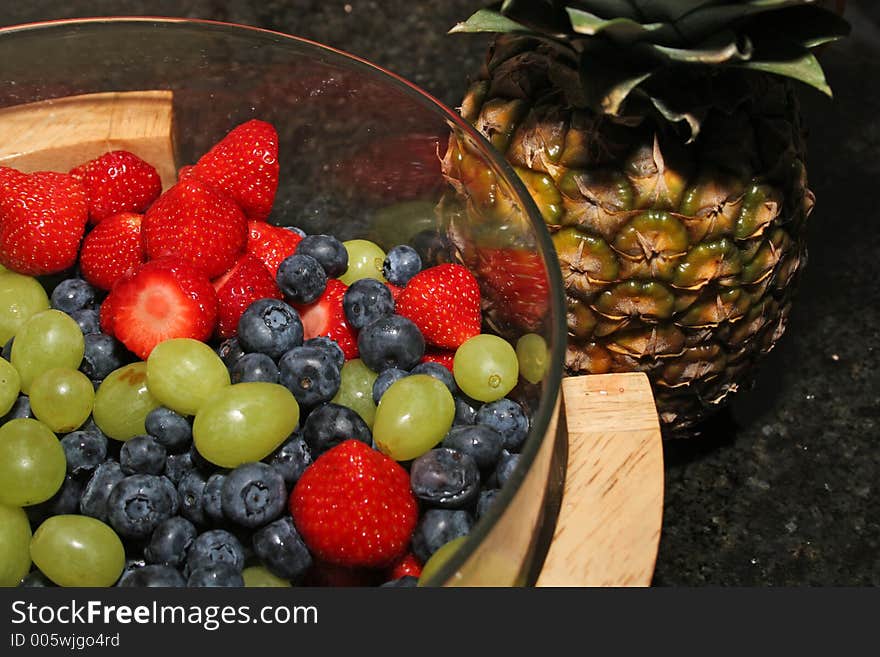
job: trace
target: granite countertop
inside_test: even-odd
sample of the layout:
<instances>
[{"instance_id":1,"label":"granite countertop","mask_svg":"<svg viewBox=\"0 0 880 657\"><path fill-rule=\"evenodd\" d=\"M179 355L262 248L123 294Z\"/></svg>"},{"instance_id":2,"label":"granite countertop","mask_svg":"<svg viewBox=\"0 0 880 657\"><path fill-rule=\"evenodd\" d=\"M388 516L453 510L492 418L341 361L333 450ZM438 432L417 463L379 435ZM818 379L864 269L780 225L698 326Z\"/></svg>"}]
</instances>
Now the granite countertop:
<instances>
[{"instance_id":1,"label":"granite countertop","mask_svg":"<svg viewBox=\"0 0 880 657\"><path fill-rule=\"evenodd\" d=\"M876 228L877 206L871 191L880 179L880 10L872 0L850 0L848 16L854 25L853 38L828 50L822 57L836 98L832 102L808 91L803 94L810 149L810 182L818 200L809 228L810 257L785 337L765 361L754 390L741 393L730 408L705 427L703 438L665 444L666 492L664 523L654 581L656 585L880 585L880 290L877 283L880 233ZM452 107L462 98L467 72L479 69L486 40L480 37L446 36L445 31L479 5L479 0L347 0L159 0L150 3L150 14L223 20L269 28L317 40L371 60L417 83ZM1 3L0 25L68 17L143 14L143 3L136 0L36 0L26 3Z\"/></svg>"}]
</instances>

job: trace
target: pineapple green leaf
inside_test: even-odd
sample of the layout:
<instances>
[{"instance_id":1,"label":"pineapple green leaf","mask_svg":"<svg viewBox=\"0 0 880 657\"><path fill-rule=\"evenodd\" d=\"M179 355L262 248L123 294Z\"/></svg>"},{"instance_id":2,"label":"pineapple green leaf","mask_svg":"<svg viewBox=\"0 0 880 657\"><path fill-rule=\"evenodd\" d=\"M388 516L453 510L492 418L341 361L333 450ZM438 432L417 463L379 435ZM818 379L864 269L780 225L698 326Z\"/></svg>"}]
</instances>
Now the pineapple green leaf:
<instances>
[{"instance_id":1,"label":"pineapple green leaf","mask_svg":"<svg viewBox=\"0 0 880 657\"><path fill-rule=\"evenodd\" d=\"M644 25L627 18L615 18L607 20L593 14L575 8L569 7L567 9L572 28L577 33L592 36L602 34L617 42L626 44L641 40L650 33L662 30L668 26L658 23Z\"/></svg>"},{"instance_id":2,"label":"pineapple green leaf","mask_svg":"<svg viewBox=\"0 0 880 657\"><path fill-rule=\"evenodd\" d=\"M685 143L691 143L695 141L700 131L702 121L705 114L705 110L677 111L671 108L668 104L658 97L652 95L650 99L654 106L669 123L686 122L689 129L689 137Z\"/></svg>"},{"instance_id":3,"label":"pineapple green leaf","mask_svg":"<svg viewBox=\"0 0 880 657\"><path fill-rule=\"evenodd\" d=\"M674 2L667 0L634 0L634 3L645 20L656 22L675 22L687 14L699 9L724 4L727 0L678 0Z\"/></svg>"},{"instance_id":4,"label":"pineapple green leaf","mask_svg":"<svg viewBox=\"0 0 880 657\"><path fill-rule=\"evenodd\" d=\"M725 4L721 6L707 6L693 11L685 15L675 23L675 27L688 43L697 43L703 41L716 32L738 22L762 13L778 11L784 8L804 5L806 0L748 0L748 1Z\"/></svg>"},{"instance_id":5,"label":"pineapple green leaf","mask_svg":"<svg viewBox=\"0 0 880 657\"><path fill-rule=\"evenodd\" d=\"M791 58L776 60L762 58L738 64L739 67L775 74L798 80L811 86L830 97L833 95L820 64L814 55L808 49L802 49L798 56Z\"/></svg>"},{"instance_id":6,"label":"pineapple green leaf","mask_svg":"<svg viewBox=\"0 0 880 657\"><path fill-rule=\"evenodd\" d=\"M516 32L527 32L530 30L525 26L503 15L497 11L490 9L480 9L466 20L455 25L449 32L454 33L491 32L499 33Z\"/></svg>"},{"instance_id":7,"label":"pineapple green leaf","mask_svg":"<svg viewBox=\"0 0 880 657\"><path fill-rule=\"evenodd\" d=\"M655 50L671 60L682 63L713 64L718 65L750 60L753 54L753 46L751 40L747 37L738 38L734 32L722 32L700 46L685 49L673 48L658 45L652 46Z\"/></svg>"}]
</instances>

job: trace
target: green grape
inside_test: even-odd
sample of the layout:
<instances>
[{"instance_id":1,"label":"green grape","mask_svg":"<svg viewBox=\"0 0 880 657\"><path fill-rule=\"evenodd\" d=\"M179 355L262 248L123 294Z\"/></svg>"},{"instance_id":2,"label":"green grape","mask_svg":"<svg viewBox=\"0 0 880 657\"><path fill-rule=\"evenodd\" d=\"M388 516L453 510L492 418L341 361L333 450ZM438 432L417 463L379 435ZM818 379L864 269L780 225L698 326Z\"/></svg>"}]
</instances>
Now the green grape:
<instances>
[{"instance_id":1,"label":"green grape","mask_svg":"<svg viewBox=\"0 0 880 657\"><path fill-rule=\"evenodd\" d=\"M368 426L372 428L376 410L372 397L372 387L378 375L367 367L361 359L352 359L345 363L341 371L341 382L338 392L331 402L348 407L358 413Z\"/></svg>"},{"instance_id":2,"label":"green grape","mask_svg":"<svg viewBox=\"0 0 880 657\"><path fill-rule=\"evenodd\" d=\"M100 429L108 436L117 440L125 441L135 436L146 434L145 419L148 413L162 404L150 392L147 385L147 362L135 362L115 370L104 379L96 392L94 401L93 418Z\"/></svg>"},{"instance_id":3,"label":"green grape","mask_svg":"<svg viewBox=\"0 0 880 657\"><path fill-rule=\"evenodd\" d=\"M386 254L379 246L372 242L360 239L356 239L343 242L349 257L348 267L345 273L338 278L348 286L357 280L365 278L373 278L382 282L386 280L381 272Z\"/></svg>"},{"instance_id":4,"label":"green grape","mask_svg":"<svg viewBox=\"0 0 880 657\"><path fill-rule=\"evenodd\" d=\"M183 415L195 415L205 403L223 388L230 385L230 375L222 360L207 344L194 339L180 338L167 340L157 345L147 359L147 383L151 394L165 406Z\"/></svg>"},{"instance_id":5,"label":"green grape","mask_svg":"<svg viewBox=\"0 0 880 657\"><path fill-rule=\"evenodd\" d=\"M59 586L72 587L110 587L119 579L125 565L125 552L122 542L112 528L95 518L79 515L57 515L48 518L38 528L31 539L30 552L34 563L46 577Z\"/></svg>"},{"instance_id":6,"label":"green grape","mask_svg":"<svg viewBox=\"0 0 880 657\"><path fill-rule=\"evenodd\" d=\"M451 540L440 547L429 558L423 566L418 582L418 586L425 586L429 580L444 566L459 548L463 545L467 538L466 536L461 536Z\"/></svg>"},{"instance_id":7,"label":"green grape","mask_svg":"<svg viewBox=\"0 0 880 657\"><path fill-rule=\"evenodd\" d=\"M244 580L244 586L249 588L264 587L292 587L290 582L273 574L269 570L262 566L251 566L246 568L241 572Z\"/></svg>"},{"instance_id":8,"label":"green grape","mask_svg":"<svg viewBox=\"0 0 880 657\"><path fill-rule=\"evenodd\" d=\"M437 379L428 375L419 374L406 377L393 383L383 395L376 411L373 428L373 438L379 450L397 461L406 461L418 457L431 449L441 441L452 426L455 413L455 403L447 387Z\"/></svg>"},{"instance_id":9,"label":"green grape","mask_svg":"<svg viewBox=\"0 0 880 657\"><path fill-rule=\"evenodd\" d=\"M490 402L503 398L513 389L517 382L519 365L515 350L506 340L491 334L481 334L471 338L462 344L456 351L453 362L453 372L455 380L462 392L476 400Z\"/></svg>"},{"instance_id":10,"label":"green grape","mask_svg":"<svg viewBox=\"0 0 880 657\"><path fill-rule=\"evenodd\" d=\"M0 276L0 343L4 344L17 334L18 330L29 318L37 313L50 309L50 303L46 291L37 279L5 270Z\"/></svg>"},{"instance_id":11,"label":"green grape","mask_svg":"<svg viewBox=\"0 0 880 657\"><path fill-rule=\"evenodd\" d=\"M198 451L205 459L221 467L233 468L243 463L262 460L278 447L295 429L299 420L299 407L291 392L282 385L263 382L236 383L225 387L203 406L196 415L193 426L194 443Z\"/></svg>"},{"instance_id":12,"label":"green grape","mask_svg":"<svg viewBox=\"0 0 880 657\"><path fill-rule=\"evenodd\" d=\"M66 458L61 444L55 435L47 426L35 419L21 418L8 421L0 429L0 503L17 507L32 505L49 499L59 490L66 473Z\"/></svg>"},{"instance_id":13,"label":"green grape","mask_svg":"<svg viewBox=\"0 0 880 657\"><path fill-rule=\"evenodd\" d=\"M372 223L371 234L378 244L390 248L397 245L410 243L415 235L424 230L437 230L436 202L422 201L417 200L398 203L381 208L375 212Z\"/></svg>"},{"instance_id":14,"label":"green grape","mask_svg":"<svg viewBox=\"0 0 880 657\"><path fill-rule=\"evenodd\" d=\"M17 370L21 378L21 391L30 395L30 387L35 378L49 369L61 367L79 369L84 353L84 339L82 331L76 322L68 315L58 310L45 310L30 317L19 329L16 335L11 352L11 363Z\"/></svg>"},{"instance_id":15,"label":"green grape","mask_svg":"<svg viewBox=\"0 0 880 657\"><path fill-rule=\"evenodd\" d=\"M12 407L19 396L20 388L20 377L17 370L6 359L0 358L0 416L6 415Z\"/></svg>"},{"instance_id":16,"label":"green grape","mask_svg":"<svg viewBox=\"0 0 880 657\"><path fill-rule=\"evenodd\" d=\"M545 341L541 335L530 333L522 336L518 339L515 349L518 361L520 374L531 383L536 384L542 380L547 370L549 363L549 352Z\"/></svg>"},{"instance_id":17,"label":"green grape","mask_svg":"<svg viewBox=\"0 0 880 657\"><path fill-rule=\"evenodd\" d=\"M0 504L0 587L13 587L18 585L20 581L30 570L31 560L29 548L31 537L31 531L27 514L21 508Z\"/></svg>"},{"instance_id":18,"label":"green grape","mask_svg":"<svg viewBox=\"0 0 880 657\"><path fill-rule=\"evenodd\" d=\"M30 402L33 415L45 424L55 433L68 433L80 427L88 418L92 411L95 395L93 384L82 372L68 368L53 368L39 375L31 384Z\"/></svg>"}]
</instances>

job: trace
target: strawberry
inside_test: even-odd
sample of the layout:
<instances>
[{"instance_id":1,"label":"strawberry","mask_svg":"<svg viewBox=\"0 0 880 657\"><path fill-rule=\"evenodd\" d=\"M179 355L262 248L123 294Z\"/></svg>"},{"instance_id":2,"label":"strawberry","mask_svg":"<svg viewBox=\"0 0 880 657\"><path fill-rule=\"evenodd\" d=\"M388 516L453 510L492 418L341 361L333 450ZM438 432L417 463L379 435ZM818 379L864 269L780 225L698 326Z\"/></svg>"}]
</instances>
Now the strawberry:
<instances>
[{"instance_id":1,"label":"strawberry","mask_svg":"<svg viewBox=\"0 0 880 657\"><path fill-rule=\"evenodd\" d=\"M303 474L295 485L290 498L290 509L296 527L307 546L316 557L332 564L348 567L386 567L403 555L408 545L418 517L417 501L411 491L408 473L400 464L362 442L351 438L323 453Z\"/></svg>"},{"instance_id":2,"label":"strawberry","mask_svg":"<svg viewBox=\"0 0 880 657\"><path fill-rule=\"evenodd\" d=\"M391 292L392 298L396 301L400 293L402 292L404 288L393 284L387 281L385 284Z\"/></svg>"},{"instance_id":3,"label":"strawberry","mask_svg":"<svg viewBox=\"0 0 880 657\"><path fill-rule=\"evenodd\" d=\"M86 190L88 198L90 223L96 224L111 216L123 212L143 213L161 193L162 186L159 175L154 167L132 153L124 150L114 150L106 153L100 157L80 165L71 170L70 174L82 182Z\"/></svg>"},{"instance_id":4,"label":"strawberry","mask_svg":"<svg viewBox=\"0 0 880 657\"><path fill-rule=\"evenodd\" d=\"M282 261L295 252L297 246L302 239L300 235L284 228L275 226L261 221L248 221L249 236L246 249L248 253L253 255L260 259L270 272L273 277L277 274L277 270Z\"/></svg>"},{"instance_id":5,"label":"strawberry","mask_svg":"<svg viewBox=\"0 0 880 657\"><path fill-rule=\"evenodd\" d=\"M169 188L150 208L145 215L142 224L142 234L145 252L150 259L172 256L178 257L201 268L210 279L228 271L244 251L247 239L247 222L245 216L235 203L208 186L196 180L188 179Z\"/></svg>"},{"instance_id":6,"label":"strawberry","mask_svg":"<svg viewBox=\"0 0 880 657\"><path fill-rule=\"evenodd\" d=\"M421 361L422 362L435 362L440 364L447 368L451 372L453 372L453 363L455 354L455 350L451 350L436 348L427 348Z\"/></svg>"},{"instance_id":7,"label":"strawberry","mask_svg":"<svg viewBox=\"0 0 880 657\"><path fill-rule=\"evenodd\" d=\"M189 338L204 341L210 337L216 325L218 310L217 295L211 283L201 270L179 258L162 258L148 262L117 281L104 302L101 313L102 328L109 331L137 356L145 361L156 344L171 338Z\"/></svg>"},{"instance_id":8,"label":"strawberry","mask_svg":"<svg viewBox=\"0 0 880 657\"><path fill-rule=\"evenodd\" d=\"M213 283L216 290L219 303L219 311L218 334L224 339L236 335L239 318L251 303L262 298L272 298L281 299L282 295L276 284L275 280L260 260L250 254L243 255L229 272Z\"/></svg>"},{"instance_id":9,"label":"strawberry","mask_svg":"<svg viewBox=\"0 0 880 657\"><path fill-rule=\"evenodd\" d=\"M115 281L130 271L140 266L145 260L141 237L141 229L142 215L126 212L107 218L86 235L80 253L80 267L83 277L94 286L106 290L110 290Z\"/></svg>"},{"instance_id":10,"label":"strawberry","mask_svg":"<svg viewBox=\"0 0 880 657\"><path fill-rule=\"evenodd\" d=\"M422 564L412 552L408 552L390 566L386 574L387 580L390 581L406 576L419 577L422 571Z\"/></svg>"},{"instance_id":11,"label":"strawberry","mask_svg":"<svg viewBox=\"0 0 880 657\"><path fill-rule=\"evenodd\" d=\"M364 568L350 568L316 560L303 577L303 585L308 586L331 587L356 587L375 586L380 583L380 571Z\"/></svg>"},{"instance_id":12,"label":"strawberry","mask_svg":"<svg viewBox=\"0 0 880 657\"><path fill-rule=\"evenodd\" d=\"M249 219L264 220L269 216L273 205L278 183L279 172L278 151L278 134L270 123L254 119L237 126L200 158L192 168L181 172L182 179L197 178L209 184L224 193L237 203Z\"/></svg>"},{"instance_id":13,"label":"strawberry","mask_svg":"<svg viewBox=\"0 0 880 657\"><path fill-rule=\"evenodd\" d=\"M477 252L478 261L475 268L483 282L487 300L496 316L520 329L533 331L540 329L549 311L549 285L547 273L541 257L537 252L524 249L502 248L495 249L481 248Z\"/></svg>"},{"instance_id":14,"label":"strawberry","mask_svg":"<svg viewBox=\"0 0 880 657\"><path fill-rule=\"evenodd\" d=\"M18 273L35 276L61 272L75 263L87 220L88 208L86 193L83 184L68 174L52 172L21 173L4 167L0 180L3 184L0 200L0 264Z\"/></svg>"},{"instance_id":15,"label":"strawberry","mask_svg":"<svg viewBox=\"0 0 880 657\"><path fill-rule=\"evenodd\" d=\"M326 336L336 341L342 349L346 359L358 358L359 353L357 342L357 334L347 323L342 303L347 286L338 279L329 279L322 295L313 303L296 306L302 321L304 332L304 339L308 340L314 337Z\"/></svg>"},{"instance_id":16,"label":"strawberry","mask_svg":"<svg viewBox=\"0 0 880 657\"><path fill-rule=\"evenodd\" d=\"M408 283L396 300L396 312L413 321L421 331L427 343L434 346L455 349L468 339L480 333L481 323L480 291L477 281L468 269L460 265L447 263L428 268L415 275Z\"/></svg>"}]
</instances>

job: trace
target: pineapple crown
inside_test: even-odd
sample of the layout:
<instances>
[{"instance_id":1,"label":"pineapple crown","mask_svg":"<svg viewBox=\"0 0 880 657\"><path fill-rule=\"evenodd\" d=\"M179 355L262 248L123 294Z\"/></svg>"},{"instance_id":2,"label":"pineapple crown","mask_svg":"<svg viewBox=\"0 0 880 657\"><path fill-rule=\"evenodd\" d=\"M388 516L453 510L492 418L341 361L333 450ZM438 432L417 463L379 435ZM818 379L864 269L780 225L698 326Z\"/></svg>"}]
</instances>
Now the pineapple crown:
<instances>
[{"instance_id":1,"label":"pineapple crown","mask_svg":"<svg viewBox=\"0 0 880 657\"><path fill-rule=\"evenodd\" d=\"M763 72L798 80L830 96L831 91L813 49L848 35L849 23L816 0L506 0L477 11L467 20L455 26L450 32L491 32L527 36L551 48L572 50L580 73L577 88L565 88L568 102L616 117L624 117L629 104L649 102L668 122L683 123L695 139L708 109L736 103L736 95L747 95L744 89L724 83L725 75L736 69Z\"/></svg>"}]
</instances>

